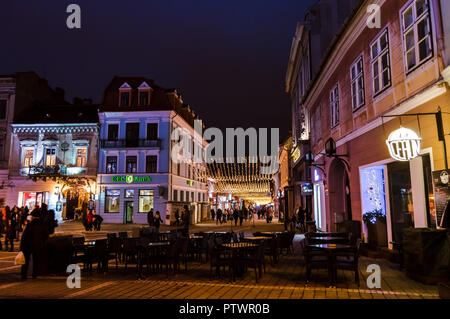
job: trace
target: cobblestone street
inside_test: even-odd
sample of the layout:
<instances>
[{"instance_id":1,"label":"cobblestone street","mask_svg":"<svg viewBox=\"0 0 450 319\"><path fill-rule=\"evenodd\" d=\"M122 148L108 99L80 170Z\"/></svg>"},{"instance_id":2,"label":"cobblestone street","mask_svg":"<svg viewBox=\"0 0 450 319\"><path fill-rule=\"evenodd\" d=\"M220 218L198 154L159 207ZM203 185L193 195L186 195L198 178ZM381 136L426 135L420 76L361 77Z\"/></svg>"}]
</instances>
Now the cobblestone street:
<instances>
[{"instance_id":1,"label":"cobblestone street","mask_svg":"<svg viewBox=\"0 0 450 319\"><path fill-rule=\"evenodd\" d=\"M189 262L187 273L182 266L180 273L170 273L167 279L165 272L153 275L147 275L141 280L137 280L134 264L126 270L121 263L116 271L114 261L111 261L108 274L98 273L95 268L91 274L82 272L81 289L67 289L65 276L46 276L19 282L19 266L14 266L14 258L17 254L19 243L16 242L15 252L0 252L0 298L92 298L96 299L121 298L143 299L148 298L189 299L212 299L216 298L229 299L357 299L406 299L438 298L437 286L425 285L410 279L402 272L398 270L398 265L382 259L371 259L361 256L359 269L361 285L359 289L354 281L353 272L339 270L336 288L327 288L327 272L323 270L313 270L311 282L306 286L305 271L299 242L304 238L298 233L294 240L294 255L282 255L279 262L273 266L267 263L266 272L257 284L251 270L232 284L228 279L227 275L211 280L209 274L210 269L209 264L196 261ZM83 234L88 238L105 238L107 232L126 230L132 232L138 229L138 225L104 225L101 232L84 233L77 221L59 225L58 232ZM236 231L242 231L249 234L255 231L278 231L283 229L283 225L279 223L268 224L258 221L255 225L247 223L240 227L232 227ZM371 274L366 272L367 266L374 263L380 265L382 282L381 289L368 289L366 283L367 276ZM230 224L219 226L209 223L194 225L190 230L192 232L214 230L230 230ZM161 230L170 228L164 225Z\"/></svg>"}]
</instances>

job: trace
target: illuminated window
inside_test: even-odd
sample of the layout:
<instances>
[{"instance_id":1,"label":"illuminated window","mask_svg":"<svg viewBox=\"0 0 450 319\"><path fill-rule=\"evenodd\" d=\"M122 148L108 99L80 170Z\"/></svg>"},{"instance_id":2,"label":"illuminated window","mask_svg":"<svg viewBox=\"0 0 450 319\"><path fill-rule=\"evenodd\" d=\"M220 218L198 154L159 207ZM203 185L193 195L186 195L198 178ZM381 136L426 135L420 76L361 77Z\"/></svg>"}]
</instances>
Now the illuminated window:
<instances>
[{"instance_id":1,"label":"illuminated window","mask_svg":"<svg viewBox=\"0 0 450 319\"><path fill-rule=\"evenodd\" d=\"M112 174L117 173L117 156L107 156L106 161L106 173L108 174Z\"/></svg>"},{"instance_id":2,"label":"illuminated window","mask_svg":"<svg viewBox=\"0 0 450 319\"><path fill-rule=\"evenodd\" d=\"M137 156L127 156L126 159L126 172L129 173L136 173L137 171Z\"/></svg>"},{"instance_id":3,"label":"illuminated window","mask_svg":"<svg viewBox=\"0 0 450 319\"><path fill-rule=\"evenodd\" d=\"M105 199L105 213L119 213L120 199L120 190L115 189L113 190L106 190Z\"/></svg>"},{"instance_id":4,"label":"illuminated window","mask_svg":"<svg viewBox=\"0 0 450 319\"><path fill-rule=\"evenodd\" d=\"M125 192L125 198L134 198L134 193L135 195L134 189L126 189Z\"/></svg>"},{"instance_id":5,"label":"illuminated window","mask_svg":"<svg viewBox=\"0 0 450 319\"><path fill-rule=\"evenodd\" d=\"M29 167L33 165L34 150L32 149L27 149L24 151L23 166L24 167Z\"/></svg>"},{"instance_id":6,"label":"illuminated window","mask_svg":"<svg viewBox=\"0 0 450 319\"><path fill-rule=\"evenodd\" d=\"M77 148L76 166L77 167L86 167L87 159L87 149L85 148L79 148L78 150Z\"/></svg>"},{"instance_id":7,"label":"illuminated window","mask_svg":"<svg viewBox=\"0 0 450 319\"><path fill-rule=\"evenodd\" d=\"M371 57L372 71L373 85L374 95L382 91L391 85L390 61L389 44L388 29L386 28L381 35L377 37L371 45Z\"/></svg>"},{"instance_id":8,"label":"illuminated window","mask_svg":"<svg viewBox=\"0 0 450 319\"><path fill-rule=\"evenodd\" d=\"M351 77L351 81L352 103L353 111L354 111L361 107L365 102L364 76L363 67L363 58L361 55L358 59L351 67L350 73Z\"/></svg>"},{"instance_id":9,"label":"illuminated window","mask_svg":"<svg viewBox=\"0 0 450 319\"><path fill-rule=\"evenodd\" d=\"M405 57L407 71L411 71L421 64L430 57L432 56L432 40L430 22L430 18L428 2L427 0L414 0L404 9L401 15L402 19L403 42L404 46L403 49Z\"/></svg>"},{"instance_id":10,"label":"illuminated window","mask_svg":"<svg viewBox=\"0 0 450 319\"><path fill-rule=\"evenodd\" d=\"M139 213L148 213L155 206L153 205L154 199L153 190L139 190Z\"/></svg>"},{"instance_id":11,"label":"illuminated window","mask_svg":"<svg viewBox=\"0 0 450 319\"><path fill-rule=\"evenodd\" d=\"M46 149L45 158L45 165L48 166L54 166L56 163L56 149Z\"/></svg>"}]
</instances>

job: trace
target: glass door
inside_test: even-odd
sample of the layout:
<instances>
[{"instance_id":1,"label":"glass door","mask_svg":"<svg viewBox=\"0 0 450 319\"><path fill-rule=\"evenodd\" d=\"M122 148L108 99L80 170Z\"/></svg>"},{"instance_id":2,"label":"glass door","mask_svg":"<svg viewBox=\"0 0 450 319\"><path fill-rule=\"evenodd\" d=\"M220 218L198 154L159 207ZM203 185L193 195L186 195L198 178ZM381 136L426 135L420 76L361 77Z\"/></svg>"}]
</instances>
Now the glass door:
<instances>
[{"instance_id":1,"label":"glass door","mask_svg":"<svg viewBox=\"0 0 450 319\"><path fill-rule=\"evenodd\" d=\"M133 223L133 207L134 202L132 201L125 201L124 210L124 223Z\"/></svg>"},{"instance_id":2,"label":"glass door","mask_svg":"<svg viewBox=\"0 0 450 319\"><path fill-rule=\"evenodd\" d=\"M400 242L402 239L402 232L404 228L413 227L414 223L414 217L413 204L411 180L410 169L409 162L395 162L387 165L388 169L390 200L390 205L393 242Z\"/></svg>"}]
</instances>

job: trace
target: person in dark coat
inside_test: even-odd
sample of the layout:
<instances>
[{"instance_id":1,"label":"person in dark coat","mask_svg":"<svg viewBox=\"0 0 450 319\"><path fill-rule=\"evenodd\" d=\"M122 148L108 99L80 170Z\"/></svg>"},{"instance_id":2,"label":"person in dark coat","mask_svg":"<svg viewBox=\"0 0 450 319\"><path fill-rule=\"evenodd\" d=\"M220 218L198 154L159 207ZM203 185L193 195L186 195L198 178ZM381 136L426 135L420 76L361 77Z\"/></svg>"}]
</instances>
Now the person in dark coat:
<instances>
[{"instance_id":1,"label":"person in dark coat","mask_svg":"<svg viewBox=\"0 0 450 319\"><path fill-rule=\"evenodd\" d=\"M214 222L215 218L215 213L214 209L211 209L211 218Z\"/></svg>"},{"instance_id":2,"label":"person in dark coat","mask_svg":"<svg viewBox=\"0 0 450 319\"><path fill-rule=\"evenodd\" d=\"M22 236L20 244L20 249L23 253L25 258L25 263L22 267L21 272L21 276L22 280L26 280L27 276L28 268L30 260L31 255L33 259L33 266L32 277L36 279L40 265L44 262L40 257L44 255L44 251L46 247L46 241L48 237L48 232L44 229L43 224L40 218L36 214L29 217L29 221L24 230Z\"/></svg>"},{"instance_id":3,"label":"person in dark coat","mask_svg":"<svg viewBox=\"0 0 450 319\"><path fill-rule=\"evenodd\" d=\"M154 221L153 208L151 208L147 215L147 221L150 227L152 227L154 223Z\"/></svg>"},{"instance_id":4,"label":"person in dark coat","mask_svg":"<svg viewBox=\"0 0 450 319\"><path fill-rule=\"evenodd\" d=\"M244 213L243 210L239 210L239 218L240 226L242 226L244 217Z\"/></svg>"},{"instance_id":5,"label":"person in dark coat","mask_svg":"<svg viewBox=\"0 0 450 319\"><path fill-rule=\"evenodd\" d=\"M55 231L55 229L58 225L57 221L55 219L55 215L54 210L49 210L43 221L45 229L47 230L49 235L53 234Z\"/></svg>"},{"instance_id":6,"label":"person in dark coat","mask_svg":"<svg viewBox=\"0 0 450 319\"><path fill-rule=\"evenodd\" d=\"M216 225L218 225L219 221L221 225L222 223L222 210L219 208L217 211L216 221Z\"/></svg>"},{"instance_id":7,"label":"person in dark coat","mask_svg":"<svg viewBox=\"0 0 450 319\"><path fill-rule=\"evenodd\" d=\"M184 221L183 236L187 238L189 237L189 233L190 219L190 212L187 205L184 205Z\"/></svg>"},{"instance_id":8,"label":"person in dark coat","mask_svg":"<svg viewBox=\"0 0 450 319\"><path fill-rule=\"evenodd\" d=\"M5 223L4 229L5 235L5 251L9 251L12 252L14 248L15 231L16 223L13 214L10 209L7 205L5 211L5 217L4 215L3 219ZM8 250L8 246L10 247Z\"/></svg>"},{"instance_id":9,"label":"person in dark coat","mask_svg":"<svg viewBox=\"0 0 450 319\"><path fill-rule=\"evenodd\" d=\"M156 213L154 217L154 221L153 224L155 228L155 232L158 233L159 233L159 229L161 224L163 221L161 218L160 213L159 211L156 211Z\"/></svg>"},{"instance_id":10,"label":"person in dark coat","mask_svg":"<svg viewBox=\"0 0 450 319\"><path fill-rule=\"evenodd\" d=\"M93 225L95 230L100 231L101 229L101 225L103 221L103 219L100 215L94 214L94 220Z\"/></svg>"},{"instance_id":11,"label":"person in dark coat","mask_svg":"<svg viewBox=\"0 0 450 319\"><path fill-rule=\"evenodd\" d=\"M239 213L237 209L234 209L233 212L233 217L235 225L236 227L237 225L239 215Z\"/></svg>"}]
</instances>

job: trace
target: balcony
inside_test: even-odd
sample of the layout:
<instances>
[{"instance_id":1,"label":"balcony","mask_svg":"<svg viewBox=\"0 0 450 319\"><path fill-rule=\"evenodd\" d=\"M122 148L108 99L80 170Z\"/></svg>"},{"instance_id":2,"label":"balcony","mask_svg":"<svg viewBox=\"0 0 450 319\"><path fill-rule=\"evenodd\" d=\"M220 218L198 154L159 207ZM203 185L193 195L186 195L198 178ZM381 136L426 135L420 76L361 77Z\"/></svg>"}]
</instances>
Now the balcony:
<instances>
[{"instance_id":1,"label":"balcony","mask_svg":"<svg viewBox=\"0 0 450 319\"><path fill-rule=\"evenodd\" d=\"M99 142L101 142L101 148L111 149L118 148L160 148L161 144L161 140L159 139L152 140L146 139L141 139L127 140L127 139L109 140L103 139Z\"/></svg>"},{"instance_id":2,"label":"balcony","mask_svg":"<svg viewBox=\"0 0 450 319\"><path fill-rule=\"evenodd\" d=\"M34 165L29 167L25 167L21 169L21 175L27 175L30 177L40 177L38 176L45 177L50 177L67 176L85 174L87 173L87 167L69 167L65 165L61 165L56 165L46 166L38 165Z\"/></svg>"}]
</instances>

